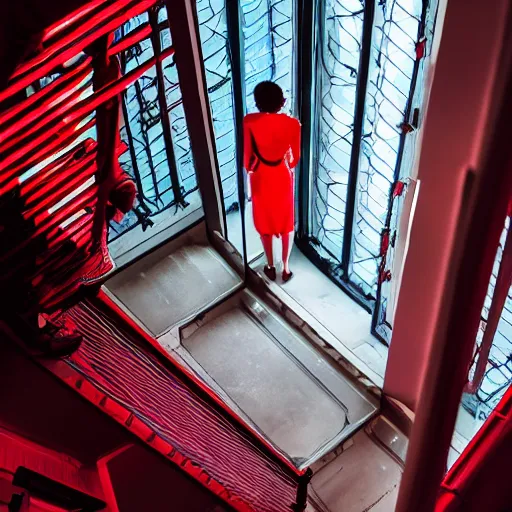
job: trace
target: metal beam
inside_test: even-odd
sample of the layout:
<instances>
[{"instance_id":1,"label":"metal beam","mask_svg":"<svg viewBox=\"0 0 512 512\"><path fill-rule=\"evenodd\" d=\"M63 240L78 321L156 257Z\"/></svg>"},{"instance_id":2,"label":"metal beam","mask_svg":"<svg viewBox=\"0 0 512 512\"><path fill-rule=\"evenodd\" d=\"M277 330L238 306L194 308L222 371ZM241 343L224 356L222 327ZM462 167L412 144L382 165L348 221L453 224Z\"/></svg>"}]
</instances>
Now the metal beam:
<instances>
[{"instance_id":1,"label":"metal beam","mask_svg":"<svg viewBox=\"0 0 512 512\"><path fill-rule=\"evenodd\" d=\"M316 21L318 2L311 0L299 0L298 4L297 23L298 56L297 60L298 106L298 114L302 125L301 154L297 187L298 197L298 239L306 239L309 233L310 186L311 180L312 159L317 130L312 128L317 127L318 121L315 117L315 108L318 89L314 87L317 63L317 40Z\"/></svg>"},{"instance_id":2,"label":"metal beam","mask_svg":"<svg viewBox=\"0 0 512 512\"><path fill-rule=\"evenodd\" d=\"M359 162L363 129L367 88L368 79L371 54L372 34L374 19L375 5L375 1L365 1L364 12L362 42L362 47L360 55L358 78L357 79L357 95L356 97L352 147L348 181L343 239L342 258L341 265L344 275L344 279L348 280L348 273L352 249L353 228L354 222L357 190Z\"/></svg>"},{"instance_id":3,"label":"metal beam","mask_svg":"<svg viewBox=\"0 0 512 512\"><path fill-rule=\"evenodd\" d=\"M238 198L240 209L242 233L243 257L246 279L248 262L246 234L245 212L246 196L246 180L244 175L243 162L243 120L246 112L245 105L246 101L245 80L244 40L241 28L242 27L240 5L238 0L226 0L226 9L229 47L229 54L231 65L236 133L236 145L238 149L236 153Z\"/></svg>"}]
</instances>

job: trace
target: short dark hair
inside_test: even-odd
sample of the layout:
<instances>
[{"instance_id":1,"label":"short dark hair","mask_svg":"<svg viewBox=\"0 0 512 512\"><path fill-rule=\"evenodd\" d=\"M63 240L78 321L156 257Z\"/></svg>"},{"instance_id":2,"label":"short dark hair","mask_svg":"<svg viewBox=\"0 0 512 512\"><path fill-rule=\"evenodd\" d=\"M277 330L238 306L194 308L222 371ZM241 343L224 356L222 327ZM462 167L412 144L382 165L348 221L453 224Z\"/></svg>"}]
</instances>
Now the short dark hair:
<instances>
[{"instance_id":1,"label":"short dark hair","mask_svg":"<svg viewBox=\"0 0 512 512\"><path fill-rule=\"evenodd\" d=\"M280 86L270 81L264 81L257 85L254 90L254 96L256 105L260 112L273 113L278 113L285 104L285 100L283 92Z\"/></svg>"}]
</instances>

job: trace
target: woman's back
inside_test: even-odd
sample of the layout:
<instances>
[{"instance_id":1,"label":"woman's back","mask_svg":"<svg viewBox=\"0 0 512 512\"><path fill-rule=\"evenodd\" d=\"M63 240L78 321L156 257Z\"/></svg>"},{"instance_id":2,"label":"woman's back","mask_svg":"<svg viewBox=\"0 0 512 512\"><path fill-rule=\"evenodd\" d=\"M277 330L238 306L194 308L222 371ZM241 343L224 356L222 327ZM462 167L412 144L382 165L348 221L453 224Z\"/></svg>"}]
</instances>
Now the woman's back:
<instances>
[{"instance_id":1,"label":"woman's back","mask_svg":"<svg viewBox=\"0 0 512 512\"><path fill-rule=\"evenodd\" d=\"M300 150L300 124L298 120L285 114L275 113L253 113L245 116L244 123L244 133L246 153L245 158L245 167L247 170L250 158L248 152L252 154L252 150L250 140L254 140L260 154L267 160L280 160L291 150L288 160L288 164L293 168L298 161Z\"/></svg>"},{"instance_id":2,"label":"woman's back","mask_svg":"<svg viewBox=\"0 0 512 512\"><path fill-rule=\"evenodd\" d=\"M285 114L275 113L253 113L246 116L244 122L249 133L247 135L253 137L259 151L266 159L273 160L277 160L283 157L288 150L294 146L295 141L300 134L300 123L295 119Z\"/></svg>"}]
</instances>

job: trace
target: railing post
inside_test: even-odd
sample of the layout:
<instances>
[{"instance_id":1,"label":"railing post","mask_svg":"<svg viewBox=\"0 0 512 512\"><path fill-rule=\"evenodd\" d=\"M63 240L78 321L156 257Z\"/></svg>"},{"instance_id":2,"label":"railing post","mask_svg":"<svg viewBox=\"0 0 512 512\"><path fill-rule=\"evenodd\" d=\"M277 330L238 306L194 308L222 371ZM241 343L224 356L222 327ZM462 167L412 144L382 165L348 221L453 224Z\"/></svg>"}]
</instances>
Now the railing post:
<instances>
[{"instance_id":1,"label":"railing post","mask_svg":"<svg viewBox=\"0 0 512 512\"><path fill-rule=\"evenodd\" d=\"M242 248L245 273L247 277L248 264L248 260L246 234L246 210L245 206L247 197L246 190L247 177L244 173L243 164L243 121L245 114L245 104L246 100L245 81L244 44L244 40L242 30L241 7L238 0L226 0L226 6L227 24L229 48L229 56L231 61L233 93L235 115L236 137L238 148L236 153L238 198L241 218L242 238Z\"/></svg>"},{"instance_id":2,"label":"railing post","mask_svg":"<svg viewBox=\"0 0 512 512\"><path fill-rule=\"evenodd\" d=\"M312 468L308 468L299 478L297 493L296 503L291 506L293 512L304 512L307 506L308 486L313 476Z\"/></svg>"},{"instance_id":3,"label":"railing post","mask_svg":"<svg viewBox=\"0 0 512 512\"><path fill-rule=\"evenodd\" d=\"M309 236L309 219L310 181L312 161L312 152L317 124L314 113L319 92L314 86L316 73L317 37L316 23L317 17L318 1L310 0L300 0L297 18L297 33L299 42L297 65L299 90L298 99L298 112L302 127L302 144L297 187L298 191L298 237L305 239Z\"/></svg>"}]
</instances>

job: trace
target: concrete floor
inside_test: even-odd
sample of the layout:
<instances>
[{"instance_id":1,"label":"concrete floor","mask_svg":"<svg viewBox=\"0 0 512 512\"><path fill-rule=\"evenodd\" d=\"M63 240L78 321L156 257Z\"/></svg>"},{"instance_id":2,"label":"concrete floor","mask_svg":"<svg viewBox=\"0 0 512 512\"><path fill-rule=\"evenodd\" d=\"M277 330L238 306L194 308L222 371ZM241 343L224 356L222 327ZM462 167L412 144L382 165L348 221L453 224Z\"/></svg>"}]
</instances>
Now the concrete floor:
<instances>
[{"instance_id":1,"label":"concrete floor","mask_svg":"<svg viewBox=\"0 0 512 512\"><path fill-rule=\"evenodd\" d=\"M325 342L344 358L357 368L378 386L382 388L387 361L388 349L371 334L371 315L355 302L327 277L295 247L292 252L290 266L295 276L287 283L282 283L280 279L275 282L269 281L263 274L264 257L260 257L251 265L266 282L272 292L303 318L315 331L319 333Z\"/></svg>"},{"instance_id":2,"label":"concrete floor","mask_svg":"<svg viewBox=\"0 0 512 512\"><path fill-rule=\"evenodd\" d=\"M246 239L248 259L249 262L263 254L263 250L259 236L255 229L252 214L252 205L249 201L246 205L245 214L245 219ZM233 244L240 254L243 254L243 236L240 211L228 213L226 218L227 224L227 228L228 240Z\"/></svg>"},{"instance_id":3,"label":"concrete floor","mask_svg":"<svg viewBox=\"0 0 512 512\"><path fill-rule=\"evenodd\" d=\"M309 464L330 451L376 411L376 406L371 403L320 355L268 311L262 312L264 308L255 301L252 306L256 314L252 314L234 299L232 307L221 306L218 313L214 310L193 327L184 329L181 342L199 368L199 373L214 389L220 396L225 396L251 424L299 467Z\"/></svg>"},{"instance_id":4,"label":"concrete floor","mask_svg":"<svg viewBox=\"0 0 512 512\"><path fill-rule=\"evenodd\" d=\"M200 311L232 291L241 284L240 279L213 249L206 244L201 232L205 228L200 226L131 265L106 282L106 287L119 303L141 322L152 335L159 336L174 326L194 316Z\"/></svg>"},{"instance_id":5,"label":"concrete floor","mask_svg":"<svg viewBox=\"0 0 512 512\"><path fill-rule=\"evenodd\" d=\"M360 431L344 444L342 453L331 462L314 475L310 485L310 494L314 504L318 510L329 512L394 512L402 471L400 465L383 449L370 438L365 431Z\"/></svg>"}]
</instances>

